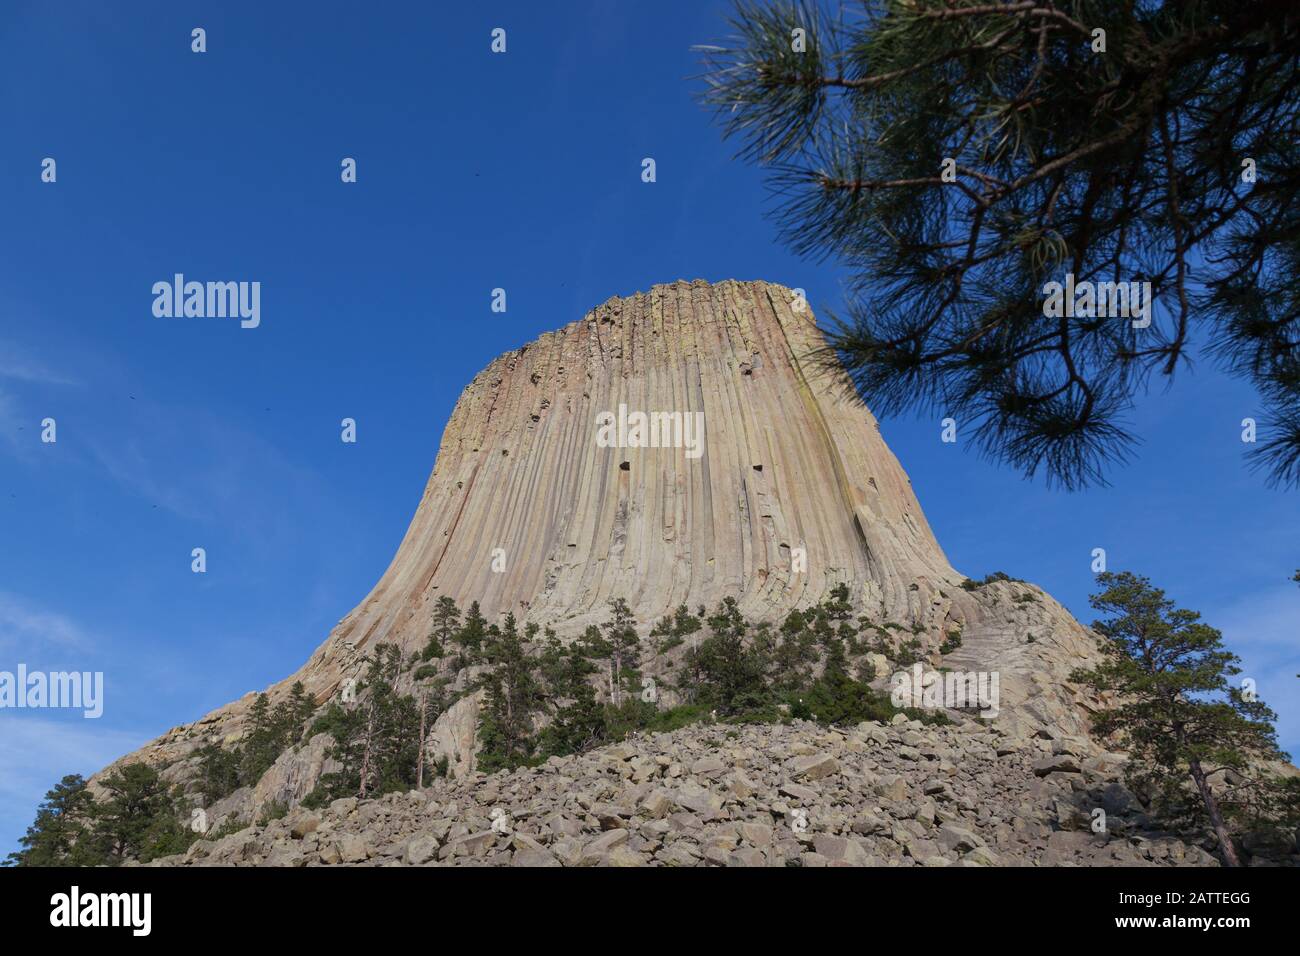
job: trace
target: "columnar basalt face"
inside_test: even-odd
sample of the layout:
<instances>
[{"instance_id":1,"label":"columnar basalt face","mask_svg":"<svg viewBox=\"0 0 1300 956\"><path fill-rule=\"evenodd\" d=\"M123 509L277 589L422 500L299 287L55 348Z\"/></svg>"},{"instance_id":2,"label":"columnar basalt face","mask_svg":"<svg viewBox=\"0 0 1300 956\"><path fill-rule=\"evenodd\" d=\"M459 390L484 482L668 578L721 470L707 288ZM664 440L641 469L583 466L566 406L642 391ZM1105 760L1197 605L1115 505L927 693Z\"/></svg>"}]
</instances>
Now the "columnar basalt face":
<instances>
[{"instance_id":1,"label":"columnar basalt face","mask_svg":"<svg viewBox=\"0 0 1300 956\"><path fill-rule=\"evenodd\" d=\"M789 289L764 282L677 282L600 305L582 319L497 359L470 382L453 411L422 499L394 559L371 593L344 618L302 669L269 691L277 698L297 679L321 702L362 671L367 652L380 642L397 643L409 656L425 645L438 598L449 595L463 609L476 600L490 622L509 612L570 638L607 618L610 599L626 599L643 633L679 605L710 608L733 596L749 620L779 622L790 610L814 604L843 582L865 621L917 642L936 664L939 646L950 634L961 633L961 649L943 662L1001 674L1002 724L1017 722L1086 734L1086 701L1066 679L1071 669L1095 652L1094 640L1063 608L1029 584L1001 584L973 593L949 564L922 514L908 479L826 346L809 307ZM127 759L178 760L206 740L237 735L252 701L251 693L187 727L176 728ZM473 701L466 699L433 728L444 754L467 761L475 728ZM634 432L638 413L659 428Z\"/></svg>"},{"instance_id":2,"label":"columnar basalt face","mask_svg":"<svg viewBox=\"0 0 1300 956\"><path fill-rule=\"evenodd\" d=\"M842 374L826 370L823 339L809 308L788 289L762 282L697 282L655 286L648 293L610 300L579 321L496 360L470 383L453 412L422 501L392 564L371 594L335 631L334 647L395 640L411 651L427 634L433 604L445 594L463 606L477 599L489 619L508 611L570 634L603 617L611 598L623 598L647 625L682 603L694 608L734 595L747 615L767 620L818 600L838 582L848 583L858 598L902 618L915 617L908 588L919 579L957 580L927 525L905 474ZM651 438L618 426L639 413L653 418L653 439L699 440L694 447L607 447Z\"/></svg>"}]
</instances>

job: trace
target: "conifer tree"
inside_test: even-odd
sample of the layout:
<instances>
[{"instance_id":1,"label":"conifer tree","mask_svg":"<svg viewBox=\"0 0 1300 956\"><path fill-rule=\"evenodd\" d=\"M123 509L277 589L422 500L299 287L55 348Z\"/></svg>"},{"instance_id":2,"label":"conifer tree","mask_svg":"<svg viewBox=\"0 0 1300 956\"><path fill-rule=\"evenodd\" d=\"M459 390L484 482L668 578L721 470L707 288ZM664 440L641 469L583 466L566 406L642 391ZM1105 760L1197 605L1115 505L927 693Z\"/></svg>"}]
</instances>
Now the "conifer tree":
<instances>
[{"instance_id":1,"label":"conifer tree","mask_svg":"<svg viewBox=\"0 0 1300 956\"><path fill-rule=\"evenodd\" d=\"M981 451L1029 475L1039 472L1068 488L1105 481L1106 466L1125 459L1136 441L1125 415L1156 378L1168 383L1198 350L1256 387L1269 413L1268 438L1250 446L1250 461L1283 485L1300 486L1300 23L1293 0L1195 0L1143 3L1122 0L1047 0L1019 3L978 0L884 0L824 5L816 0L736 1L730 38L706 47L703 99L745 158L769 170L779 233L795 252L815 258L835 257L851 271L849 294L831 343L876 414L915 410L952 416ZM1048 283L1100 289L1076 309L1050 309Z\"/></svg>"},{"instance_id":2,"label":"conifer tree","mask_svg":"<svg viewBox=\"0 0 1300 956\"><path fill-rule=\"evenodd\" d=\"M779 628L780 639L774 652L774 679L777 687L787 691L806 685L811 678L810 666L817 660L816 639L809 626L810 615L796 609L789 612Z\"/></svg>"},{"instance_id":3,"label":"conifer tree","mask_svg":"<svg viewBox=\"0 0 1300 956\"><path fill-rule=\"evenodd\" d=\"M763 706L770 698L766 674L766 664L748 639L750 626L741 613L735 599L727 596L707 621L711 634L691 655L700 674L705 704L716 708L721 715L728 716Z\"/></svg>"},{"instance_id":4,"label":"conifer tree","mask_svg":"<svg viewBox=\"0 0 1300 956\"><path fill-rule=\"evenodd\" d=\"M1076 671L1072 678L1110 696L1114 703L1093 715L1097 733L1115 736L1131 756L1130 775L1135 787L1154 792L1160 809L1173 818L1206 823L1216 836L1225 864L1239 866L1242 860L1229 828L1233 817L1261 799L1261 794L1287 787L1269 770L1269 763L1286 758L1277 745L1273 724L1277 716L1260 700L1231 683L1231 678L1240 673L1239 658L1223 646L1221 632L1201 622L1199 613L1178 607L1147 579L1128 572L1106 572L1097 576L1103 590L1091 598L1092 607L1109 616L1094 623L1106 659L1095 668ZM1219 786L1213 779L1228 770Z\"/></svg>"},{"instance_id":5,"label":"conifer tree","mask_svg":"<svg viewBox=\"0 0 1300 956\"><path fill-rule=\"evenodd\" d=\"M206 804L212 804L238 789L241 785L241 776L242 754L238 749L226 749L216 743L210 742L201 747L197 754L199 758L199 776L197 782L197 787Z\"/></svg>"},{"instance_id":6,"label":"conifer tree","mask_svg":"<svg viewBox=\"0 0 1300 956\"><path fill-rule=\"evenodd\" d=\"M620 598L609 602L611 617L604 627L604 635L610 657L610 675L611 703L616 707L621 705L624 685L628 678L628 671L636 671L639 666L639 640L636 629L636 623L625 600Z\"/></svg>"},{"instance_id":7,"label":"conifer tree","mask_svg":"<svg viewBox=\"0 0 1300 956\"><path fill-rule=\"evenodd\" d=\"M552 711L551 720L539 738L538 753L540 758L580 752L603 743L607 738L608 726L604 707L600 703L589 678L600 670L592 659L604 659L603 639L595 629L597 645L593 646L589 638L591 632L566 646L560 642L553 630L548 627L542 649L538 657L538 676L545 689L545 703Z\"/></svg>"},{"instance_id":8,"label":"conifer tree","mask_svg":"<svg viewBox=\"0 0 1300 956\"><path fill-rule=\"evenodd\" d=\"M109 862L116 864L132 858L147 863L151 858L183 850L194 837L180 822L181 807L173 791L153 768L143 763L131 763L105 777L101 784L109 796L95 808L91 839L106 852Z\"/></svg>"},{"instance_id":9,"label":"conifer tree","mask_svg":"<svg viewBox=\"0 0 1300 956\"><path fill-rule=\"evenodd\" d=\"M416 698L397 689L405 665L399 648L390 644L378 644L368 659L365 680L358 687L358 698L350 704L332 703L313 727L313 732L329 733L335 740L328 754L341 768L323 776L310 802L314 805L342 796L364 797L416 787L420 754L420 709Z\"/></svg>"},{"instance_id":10,"label":"conifer tree","mask_svg":"<svg viewBox=\"0 0 1300 956\"><path fill-rule=\"evenodd\" d=\"M457 630L460 620L460 611L452 598L445 595L439 598L434 608L433 625L426 645L419 658L424 661L443 657Z\"/></svg>"},{"instance_id":11,"label":"conifer tree","mask_svg":"<svg viewBox=\"0 0 1300 956\"><path fill-rule=\"evenodd\" d=\"M482 616L478 601L473 601L466 614L464 624L456 631L453 639L458 648L458 655L454 664L455 668L459 669L479 663L482 658L483 646L488 634L487 620Z\"/></svg>"},{"instance_id":12,"label":"conifer tree","mask_svg":"<svg viewBox=\"0 0 1300 956\"><path fill-rule=\"evenodd\" d=\"M542 707L542 689L536 678L538 660L526 651L513 613L509 613L490 643L491 671L483 677L482 684L485 694L478 735L484 747L479 762L485 770L519 766L531 758L535 744L533 737L535 716Z\"/></svg>"},{"instance_id":13,"label":"conifer tree","mask_svg":"<svg viewBox=\"0 0 1300 956\"><path fill-rule=\"evenodd\" d=\"M285 744L297 744L304 738L307 728L316 708L314 699L306 693L304 685L301 681L297 681L291 686L289 700L288 731L285 736Z\"/></svg>"},{"instance_id":14,"label":"conifer tree","mask_svg":"<svg viewBox=\"0 0 1300 956\"><path fill-rule=\"evenodd\" d=\"M240 780L246 784L255 782L271 765L279 754L277 720L283 720L284 713L273 714L267 694L258 693L250 710L248 721L249 729L242 744L241 755Z\"/></svg>"},{"instance_id":15,"label":"conifer tree","mask_svg":"<svg viewBox=\"0 0 1300 956\"><path fill-rule=\"evenodd\" d=\"M93 802L84 780L79 774L67 775L48 792L39 807L36 818L19 842L22 849L9 855L5 863L16 866L37 866L94 865L98 861L87 845L87 827L92 818Z\"/></svg>"}]
</instances>

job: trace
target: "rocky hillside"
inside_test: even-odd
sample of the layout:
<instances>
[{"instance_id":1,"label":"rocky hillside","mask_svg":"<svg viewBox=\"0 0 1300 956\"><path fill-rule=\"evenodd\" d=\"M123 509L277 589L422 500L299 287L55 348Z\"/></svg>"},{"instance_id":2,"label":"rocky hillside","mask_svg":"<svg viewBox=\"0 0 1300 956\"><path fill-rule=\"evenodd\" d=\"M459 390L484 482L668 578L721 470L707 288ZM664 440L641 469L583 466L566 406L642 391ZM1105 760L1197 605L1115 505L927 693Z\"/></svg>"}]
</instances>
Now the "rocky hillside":
<instances>
[{"instance_id":1,"label":"rocky hillside","mask_svg":"<svg viewBox=\"0 0 1300 956\"><path fill-rule=\"evenodd\" d=\"M323 706L364 669L364 658L379 642L394 644L409 656L425 644L438 598L452 596L462 608L476 600L490 619L509 611L570 638L604 615L610 598L623 598L645 629L680 604L712 606L732 596L750 620L776 622L792 608L807 608L840 583L849 585L854 607L874 625L914 637L937 667L942 644L960 631L962 649L947 664L1001 675L1001 726L1018 734L1040 727L1071 736L1086 735L1089 702L1065 677L1095 652L1094 640L1060 605L1031 585L1008 582L968 591L931 533L907 477L840 369L826 365L825 343L810 309L793 290L763 282L678 282L603 303L582 319L496 360L470 382L452 413L425 492L391 565L366 599L345 617L300 670L267 690L275 704L296 680ZM253 691L241 699L170 731L119 762L139 760L167 769L167 780L183 783L195 752L207 743L231 747L247 734ZM621 405L632 411L703 413L704 435L697 448L605 447L596 439L601 414L618 414ZM447 757L456 775L472 771L476 704L470 696L436 719L430 736L431 758ZM311 789L322 754L308 748L239 799L255 814L271 799L293 802Z\"/></svg>"},{"instance_id":2,"label":"rocky hillside","mask_svg":"<svg viewBox=\"0 0 1300 956\"><path fill-rule=\"evenodd\" d=\"M186 855L156 860L153 865L391 866L395 865L598 866L776 866L1217 865L1206 849L1152 830L1139 799L1120 783L1123 757L1103 751L1085 738L1011 735L989 721L959 718L954 726L926 726L899 716L890 725L868 722L842 732L799 721L778 726L699 725L669 734L654 735L517 771L440 780L432 788L365 801L343 799L318 812L297 808L274 822L192 845ZM1093 832L1093 822L1104 819L1104 832Z\"/></svg>"}]
</instances>

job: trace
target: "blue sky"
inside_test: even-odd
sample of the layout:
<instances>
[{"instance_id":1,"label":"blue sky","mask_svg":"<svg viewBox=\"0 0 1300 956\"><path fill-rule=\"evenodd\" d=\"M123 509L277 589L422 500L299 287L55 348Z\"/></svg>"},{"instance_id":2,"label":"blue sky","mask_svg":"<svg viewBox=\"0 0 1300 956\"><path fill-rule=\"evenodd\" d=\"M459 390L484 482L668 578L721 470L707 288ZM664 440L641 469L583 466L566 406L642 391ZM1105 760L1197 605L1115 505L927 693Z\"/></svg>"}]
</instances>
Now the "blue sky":
<instances>
[{"instance_id":1,"label":"blue sky","mask_svg":"<svg viewBox=\"0 0 1300 956\"><path fill-rule=\"evenodd\" d=\"M604 299L680 278L761 278L806 289L814 309L838 304L841 274L797 259L776 243L760 173L738 162L692 97L698 64L689 46L723 36L726 3L314 3L291 15L290 4L154 2L8 3L0 26L0 350L0 668L104 670L107 708L99 721L52 711L0 711L0 854L13 847L44 791L65 772L89 773L141 742L294 670L375 582L396 549L430 472L439 437L460 390L493 357L578 317ZM1066 495L981 461L968 447L940 443L937 419L897 418L882 423L954 565L974 577L1000 569L1040 584L1088 622L1091 549L1105 546L1111 568L1138 569L1223 630L1281 719L1283 744L1300 752L1296 635L1300 590L1287 579L1300 562L1300 501L1244 469L1239 421L1263 413L1252 391L1201 363L1172 389L1147 395L1130 419L1146 442L1108 488ZM196 279L261 281L261 327L246 331L230 320L153 318L151 284L179 272ZM358 420L357 444L339 442L341 418ZM341 158L357 159L358 183L340 183ZM508 290L508 313L489 311L492 288ZM506 28L508 53L489 52L492 28ZM208 573L190 573L193 547L207 549ZM190 30L206 28L208 53L190 52ZM58 420L58 443L40 443L41 421ZM40 182L42 158L57 159L57 183ZM641 183L641 159L656 159L658 182Z\"/></svg>"}]
</instances>

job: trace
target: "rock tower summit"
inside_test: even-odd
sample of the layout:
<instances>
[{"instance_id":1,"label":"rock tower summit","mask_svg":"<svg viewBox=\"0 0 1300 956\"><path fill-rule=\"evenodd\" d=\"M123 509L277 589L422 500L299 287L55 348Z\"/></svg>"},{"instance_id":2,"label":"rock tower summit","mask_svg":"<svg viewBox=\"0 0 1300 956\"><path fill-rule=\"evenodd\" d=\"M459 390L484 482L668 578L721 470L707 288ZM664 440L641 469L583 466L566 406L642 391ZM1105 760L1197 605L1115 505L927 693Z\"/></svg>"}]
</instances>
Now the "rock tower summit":
<instances>
[{"instance_id":1,"label":"rock tower summit","mask_svg":"<svg viewBox=\"0 0 1300 956\"><path fill-rule=\"evenodd\" d=\"M496 359L470 381L451 414L423 497L389 567L368 595L343 618L299 671L268 691L277 700L296 679L321 703L362 672L364 656L378 643L398 644L408 656L425 646L439 597L450 596L463 610L476 600L489 621L512 611L520 621L550 625L564 640L607 618L609 600L624 598L644 631L681 604L711 608L733 596L748 620L780 622L791 610L815 604L839 584L847 585L856 613L933 651L956 632L962 646L942 658L945 667L1000 672L1001 724L1051 725L1060 734L1086 734L1086 703L1066 675L1096 651L1093 639L1061 606L1028 583L1012 582L966 591L928 525L908 479L846 375L833 361L810 308L791 289L761 281L696 281L652 286L647 292L609 299L582 318ZM174 729L136 754L174 763L205 742L238 735L253 698L251 693L192 724ZM439 721L440 746L459 760L473 747L472 701Z\"/></svg>"}]
</instances>

